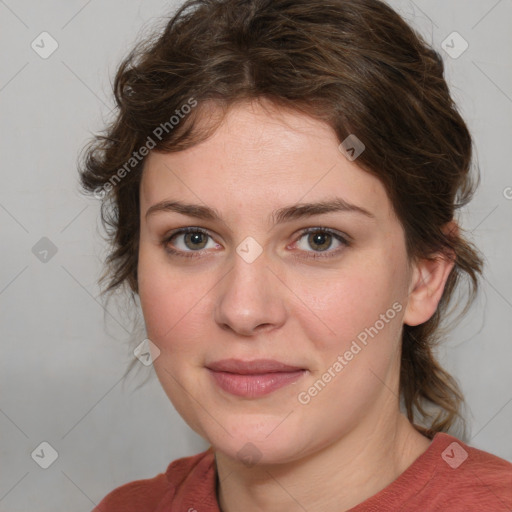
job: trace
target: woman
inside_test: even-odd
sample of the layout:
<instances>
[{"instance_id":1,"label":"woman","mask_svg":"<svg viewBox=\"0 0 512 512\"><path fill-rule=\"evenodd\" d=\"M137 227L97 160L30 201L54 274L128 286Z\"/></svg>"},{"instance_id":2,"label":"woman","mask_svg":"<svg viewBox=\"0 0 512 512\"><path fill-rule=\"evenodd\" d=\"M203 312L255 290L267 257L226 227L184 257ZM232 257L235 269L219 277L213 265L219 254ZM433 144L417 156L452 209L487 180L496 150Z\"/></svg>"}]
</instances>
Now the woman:
<instances>
[{"instance_id":1,"label":"woman","mask_svg":"<svg viewBox=\"0 0 512 512\"><path fill-rule=\"evenodd\" d=\"M512 464L469 446L446 432L455 427L462 398L454 380L438 365L432 350L453 295L466 277L469 304L477 288L483 260L463 235L454 213L472 197L471 137L449 94L441 58L393 10L378 0L203 0L186 2L157 38L133 51L119 67L114 87L119 113L105 135L97 138L87 152L81 175L84 187L105 202L103 214L114 244L109 261L109 291L126 284L140 299L154 368L168 397L189 426L212 445L205 452L171 462L165 474L123 485L106 496L95 511L283 511L510 510L512 506Z\"/></svg>"}]
</instances>

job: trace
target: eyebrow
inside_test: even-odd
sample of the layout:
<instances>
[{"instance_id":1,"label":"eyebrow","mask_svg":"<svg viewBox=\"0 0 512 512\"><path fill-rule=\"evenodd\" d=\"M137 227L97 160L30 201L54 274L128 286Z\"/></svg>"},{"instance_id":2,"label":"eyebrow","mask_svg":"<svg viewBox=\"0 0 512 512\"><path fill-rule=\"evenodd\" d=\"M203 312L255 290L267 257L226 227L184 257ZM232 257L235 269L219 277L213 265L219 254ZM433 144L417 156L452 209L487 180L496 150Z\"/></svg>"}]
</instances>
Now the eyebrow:
<instances>
[{"instance_id":1,"label":"eyebrow","mask_svg":"<svg viewBox=\"0 0 512 512\"><path fill-rule=\"evenodd\" d=\"M312 203L302 203L281 208L273 212L270 217L274 224L282 223L328 213L337 212L344 212L361 214L369 218L375 219L375 215L361 207L350 203L341 198L336 198ZM166 200L153 205L145 212L146 220L149 216L159 212L174 212L191 217L204 220L221 221L222 217L216 209L201 205L195 204L189 204L178 201L170 201Z\"/></svg>"}]
</instances>

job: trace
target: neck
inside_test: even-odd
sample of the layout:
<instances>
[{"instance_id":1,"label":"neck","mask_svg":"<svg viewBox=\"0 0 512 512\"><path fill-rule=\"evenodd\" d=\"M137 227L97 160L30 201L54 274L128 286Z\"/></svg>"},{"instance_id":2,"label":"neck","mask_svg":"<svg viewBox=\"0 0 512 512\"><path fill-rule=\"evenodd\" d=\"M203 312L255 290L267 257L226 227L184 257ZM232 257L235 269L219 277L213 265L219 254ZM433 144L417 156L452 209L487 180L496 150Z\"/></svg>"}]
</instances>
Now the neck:
<instances>
[{"instance_id":1,"label":"neck","mask_svg":"<svg viewBox=\"0 0 512 512\"><path fill-rule=\"evenodd\" d=\"M309 456L285 464L259 465L248 467L216 451L216 462L219 482L217 491L219 504L222 512L235 512L241 510L248 512L259 512L319 510L326 512L338 512L348 510L380 491L392 482L412 464L429 446L430 440L419 433L398 410L392 416L376 421L372 418L335 442Z\"/></svg>"}]
</instances>

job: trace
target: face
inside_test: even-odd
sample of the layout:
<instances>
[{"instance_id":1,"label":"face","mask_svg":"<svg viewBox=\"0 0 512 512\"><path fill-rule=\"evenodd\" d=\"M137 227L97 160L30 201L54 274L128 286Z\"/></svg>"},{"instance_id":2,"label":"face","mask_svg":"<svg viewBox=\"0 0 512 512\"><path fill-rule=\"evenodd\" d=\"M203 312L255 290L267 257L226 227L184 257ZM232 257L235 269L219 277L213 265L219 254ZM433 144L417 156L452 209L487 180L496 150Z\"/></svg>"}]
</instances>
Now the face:
<instances>
[{"instance_id":1,"label":"face","mask_svg":"<svg viewBox=\"0 0 512 512\"><path fill-rule=\"evenodd\" d=\"M395 395L389 389L398 389L400 335L411 275L406 254L404 233L381 182L344 157L331 127L301 114L248 103L233 107L215 134L203 143L174 154L151 153L146 162L140 187L141 211L140 249L138 269L139 291L148 337L161 351L153 364L165 392L186 422L217 449L235 459L255 444L262 462L288 462L317 451L397 407ZM240 367L209 369L226 358L245 361L273 360L298 369L270 374L268 367L247 369L251 375L241 375ZM306 204L329 203L330 207L299 208Z\"/></svg>"}]
</instances>

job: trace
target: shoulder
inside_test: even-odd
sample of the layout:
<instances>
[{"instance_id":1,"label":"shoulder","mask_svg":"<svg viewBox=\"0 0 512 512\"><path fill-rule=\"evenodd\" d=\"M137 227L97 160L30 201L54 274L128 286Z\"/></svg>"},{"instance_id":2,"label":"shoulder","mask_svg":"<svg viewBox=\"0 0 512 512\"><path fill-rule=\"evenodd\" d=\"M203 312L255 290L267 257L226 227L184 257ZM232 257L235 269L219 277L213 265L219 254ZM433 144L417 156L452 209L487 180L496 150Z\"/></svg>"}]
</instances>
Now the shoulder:
<instances>
[{"instance_id":1,"label":"shoulder","mask_svg":"<svg viewBox=\"0 0 512 512\"><path fill-rule=\"evenodd\" d=\"M170 463L165 473L161 473L152 478L136 480L116 488L104 497L92 512L153 512L157 510L159 505L164 503L168 505L172 504L175 494L186 480L192 475L199 477L211 470L214 458L213 452L211 448L198 454L177 459Z\"/></svg>"},{"instance_id":2,"label":"shoulder","mask_svg":"<svg viewBox=\"0 0 512 512\"><path fill-rule=\"evenodd\" d=\"M116 488L106 495L103 499L93 510L93 512L146 512L153 511L169 490L167 480L164 472L152 478L133 481Z\"/></svg>"},{"instance_id":3,"label":"shoulder","mask_svg":"<svg viewBox=\"0 0 512 512\"><path fill-rule=\"evenodd\" d=\"M504 503L509 511L512 507L512 463L485 451L472 447L453 437L446 434L440 434L443 444L439 447L442 460L439 465L439 475L449 477L452 484L446 487L465 493L478 503L484 501L488 504L491 496Z\"/></svg>"},{"instance_id":4,"label":"shoulder","mask_svg":"<svg viewBox=\"0 0 512 512\"><path fill-rule=\"evenodd\" d=\"M350 512L391 512L415 510L426 512L435 512L447 510L451 512L510 512L512 508L512 463L487 452L470 446L452 436L445 433L437 433L426 451L392 483L375 495L353 508Z\"/></svg>"},{"instance_id":5,"label":"shoulder","mask_svg":"<svg viewBox=\"0 0 512 512\"><path fill-rule=\"evenodd\" d=\"M419 468L426 478L423 489L419 492L417 498L431 504L432 510L475 511L512 511L512 463L485 451L472 447L452 436L445 433L437 433L424 459L423 467Z\"/></svg>"}]
</instances>

